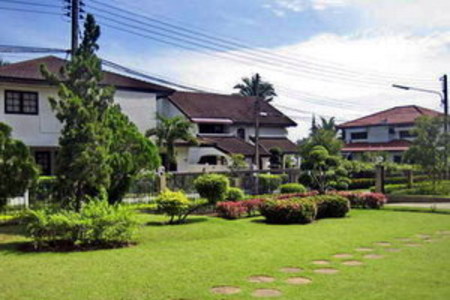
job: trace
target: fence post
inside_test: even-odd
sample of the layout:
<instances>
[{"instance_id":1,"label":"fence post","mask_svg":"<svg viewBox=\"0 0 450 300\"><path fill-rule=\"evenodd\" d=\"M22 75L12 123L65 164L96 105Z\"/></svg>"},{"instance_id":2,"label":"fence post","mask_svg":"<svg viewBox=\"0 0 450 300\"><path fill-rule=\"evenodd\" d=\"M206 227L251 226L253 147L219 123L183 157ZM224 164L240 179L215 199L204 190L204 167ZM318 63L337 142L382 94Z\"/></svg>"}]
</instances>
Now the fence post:
<instances>
[{"instance_id":1,"label":"fence post","mask_svg":"<svg viewBox=\"0 0 450 300\"><path fill-rule=\"evenodd\" d=\"M29 190L26 190L26 191L23 198L24 198L24 204L25 208L29 208Z\"/></svg>"},{"instance_id":2,"label":"fence post","mask_svg":"<svg viewBox=\"0 0 450 300\"><path fill-rule=\"evenodd\" d=\"M385 177L384 166L382 165L378 165L376 166L375 183L375 192L379 193L383 193L385 192L384 187L384 175Z\"/></svg>"},{"instance_id":3,"label":"fence post","mask_svg":"<svg viewBox=\"0 0 450 300\"><path fill-rule=\"evenodd\" d=\"M167 187L167 179L165 169L162 165L158 170L157 175L158 178L157 183L157 191L160 193L166 189Z\"/></svg>"},{"instance_id":4,"label":"fence post","mask_svg":"<svg viewBox=\"0 0 450 300\"><path fill-rule=\"evenodd\" d=\"M407 186L409 189L413 187L414 180L413 177L413 172L414 171L410 170L405 171L407 172Z\"/></svg>"}]
</instances>

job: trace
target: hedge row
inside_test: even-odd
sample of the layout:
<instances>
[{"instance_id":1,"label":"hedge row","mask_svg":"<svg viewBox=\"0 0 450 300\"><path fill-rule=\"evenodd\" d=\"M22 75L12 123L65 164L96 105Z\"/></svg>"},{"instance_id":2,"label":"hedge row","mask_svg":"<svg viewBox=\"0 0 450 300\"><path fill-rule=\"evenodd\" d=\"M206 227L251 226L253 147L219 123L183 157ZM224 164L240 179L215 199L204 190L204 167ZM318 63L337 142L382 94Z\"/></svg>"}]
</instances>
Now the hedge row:
<instances>
[{"instance_id":1,"label":"hedge row","mask_svg":"<svg viewBox=\"0 0 450 300\"><path fill-rule=\"evenodd\" d=\"M349 189L367 189L372 187L375 186L375 179L373 178L354 178L356 179L351 179L350 186L349 184ZM404 184L408 182L408 181L407 177L389 177L385 179L385 184ZM414 176L414 180L415 182L419 182L424 181L429 179L428 177L424 175L419 175L421 176Z\"/></svg>"}]
</instances>

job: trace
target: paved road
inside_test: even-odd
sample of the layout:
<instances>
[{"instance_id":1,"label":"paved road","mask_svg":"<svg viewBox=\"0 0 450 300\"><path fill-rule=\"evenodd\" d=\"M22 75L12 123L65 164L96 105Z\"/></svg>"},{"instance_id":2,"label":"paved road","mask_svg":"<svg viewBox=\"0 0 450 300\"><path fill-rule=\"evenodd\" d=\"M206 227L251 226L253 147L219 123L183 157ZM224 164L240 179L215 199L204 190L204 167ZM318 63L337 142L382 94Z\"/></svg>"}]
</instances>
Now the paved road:
<instances>
[{"instance_id":1,"label":"paved road","mask_svg":"<svg viewBox=\"0 0 450 300\"><path fill-rule=\"evenodd\" d=\"M448 203L396 203L386 204L386 206L393 206L400 207L398 206L405 207L414 207L429 208L434 207L438 209L450 209L450 202Z\"/></svg>"}]
</instances>

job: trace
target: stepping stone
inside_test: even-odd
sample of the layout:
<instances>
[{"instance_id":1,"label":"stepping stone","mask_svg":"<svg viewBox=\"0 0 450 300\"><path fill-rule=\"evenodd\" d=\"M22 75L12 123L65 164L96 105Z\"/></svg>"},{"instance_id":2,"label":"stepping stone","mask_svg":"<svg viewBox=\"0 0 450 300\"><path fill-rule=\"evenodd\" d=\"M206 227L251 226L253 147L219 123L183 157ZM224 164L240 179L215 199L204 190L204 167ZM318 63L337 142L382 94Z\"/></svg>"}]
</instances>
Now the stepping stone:
<instances>
[{"instance_id":1,"label":"stepping stone","mask_svg":"<svg viewBox=\"0 0 450 300\"><path fill-rule=\"evenodd\" d=\"M437 242L437 240L435 239L425 239L424 242L430 243Z\"/></svg>"},{"instance_id":2,"label":"stepping stone","mask_svg":"<svg viewBox=\"0 0 450 300\"><path fill-rule=\"evenodd\" d=\"M360 252L371 252L375 249L363 247L361 248L354 249L357 251Z\"/></svg>"},{"instance_id":3,"label":"stepping stone","mask_svg":"<svg viewBox=\"0 0 450 300\"><path fill-rule=\"evenodd\" d=\"M315 268L314 273L321 274L335 274L339 272L339 270L331 268L322 268L320 269L316 269Z\"/></svg>"},{"instance_id":4,"label":"stepping stone","mask_svg":"<svg viewBox=\"0 0 450 300\"><path fill-rule=\"evenodd\" d=\"M398 248L386 248L385 251L392 252L399 252L402 250Z\"/></svg>"},{"instance_id":5,"label":"stepping stone","mask_svg":"<svg viewBox=\"0 0 450 300\"><path fill-rule=\"evenodd\" d=\"M354 256L351 254L343 253L341 254L336 254L332 256L335 258L340 258L342 259L351 258Z\"/></svg>"},{"instance_id":6,"label":"stepping stone","mask_svg":"<svg viewBox=\"0 0 450 300\"><path fill-rule=\"evenodd\" d=\"M421 245L422 244L414 243L406 243L405 246L412 247L420 247Z\"/></svg>"},{"instance_id":7,"label":"stepping stone","mask_svg":"<svg viewBox=\"0 0 450 300\"><path fill-rule=\"evenodd\" d=\"M399 242L400 241L408 242L411 241L411 238L398 238Z\"/></svg>"},{"instance_id":8,"label":"stepping stone","mask_svg":"<svg viewBox=\"0 0 450 300\"><path fill-rule=\"evenodd\" d=\"M267 283L274 282L275 280L275 278L269 276L263 275L256 275L248 278L248 281L254 283Z\"/></svg>"},{"instance_id":9,"label":"stepping stone","mask_svg":"<svg viewBox=\"0 0 450 300\"><path fill-rule=\"evenodd\" d=\"M370 259L380 259L384 257L383 255L375 254L368 254L363 256L365 257L363 258Z\"/></svg>"},{"instance_id":10,"label":"stepping stone","mask_svg":"<svg viewBox=\"0 0 450 300\"><path fill-rule=\"evenodd\" d=\"M313 281L311 279L303 277L291 277L286 280L286 283L296 285L300 285L309 284Z\"/></svg>"},{"instance_id":11,"label":"stepping stone","mask_svg":"<svg viewBox=\"0 0 450 300\"><path fill-rule=\"evenodd\" d=\"M419 234L416 236L422 239L427 239L431 238L431 236L427 234Z\"/></svg>"},{"instance_id":12,"label":"stepping stone","mask_svg":"<svg viewBox=\"0 0 450 300\"><path fill-rule=\"evenodd\" d=\"M441 230L443 231L439 231L436 233L443 235L450 235L450 231Z\"/></svg>"},{"instance_id":13,"label":"stepping stone","mask_svg":"<svg viewBox=\"0 0 450 300\"><path fill-rule=\"evenodd\" d=\"M252 296L257 297L278 297L282 295L282 292L278 290L274 289L257 289L253 291Z\"/></svg>"},{"instance_id":14,"label":"stepping stone","mask_svg":"<svg viewBox=\"0 0 450 300\"><path fill-rule=\"evenodd\" d=\"M318 265L329 265L330 263L329 261L325 260L316 260L312 262L313 264Z\"/></svg>"},{"instance_id":15,"label":"stepping stone","mask_svg":"<svg viewBox=\"0 0 450 300\"><path fill-rule=\"evenodd\" d=\"M234 294L241 292L241 290L239 287L229 286L219 286L211 288L211 292L215 294L229 295Z\"/></svg>"},{"instance_id":16,"label":"stepping stone","mask_svg":"<svg viewBox=\"0 0 450 300\"><path fill-rule=\"evenodd\" d=\"M295 267L283 267L285 268L281 268L280 271L284 273L298 273L302 271L303 271L303 269Z\"/></svg>"},{"instance_id":17,"label":"stepping stone","mask_svg":"<svg viewBox=\"0 0 450 300\"><path fill-rule=\"evenodd\" d=\"M386 247L391 246L391 243L387 242L376 242L375 245Z\"/></svg>"},{"instance_id":18,"label":"stepping stone","mask_svg":"<svg viewBox=\"0 0 450 300\"><path fill-rule=\"evenodd\" d=\"M350 260L342 262L343 265L350 266L358 266L363 265L363 262L356 260Z\"/></svg>"}]
</instances>

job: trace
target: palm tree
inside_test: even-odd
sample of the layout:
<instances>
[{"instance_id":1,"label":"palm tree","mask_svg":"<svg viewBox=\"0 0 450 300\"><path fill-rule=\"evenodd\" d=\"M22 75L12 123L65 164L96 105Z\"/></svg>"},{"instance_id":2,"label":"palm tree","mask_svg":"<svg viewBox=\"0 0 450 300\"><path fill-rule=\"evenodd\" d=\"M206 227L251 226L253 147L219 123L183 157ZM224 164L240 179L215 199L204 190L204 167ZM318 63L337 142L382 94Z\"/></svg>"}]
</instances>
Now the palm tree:
<instances>
[{"instance_id":1,"label":"palm tree","mask_svg":"<svg viewBox=\"0 0 450 300\"><path fill-rule=\"evenodd\" d=\"M326 118L322 117L320 117L321 121L321 125L318 127L325 130L334 131L336 132L336 126L335 117L331 117L331 118L327 120Z\"/></svg>"},{"instance_id":2,"label":"palm tree","mask_svg":"<svg viewBox=\"0 0 450 300\"><path fill-rule=\"evenodd\" d=\"M149 129L146 133L147 137L155 136L157 145L161 148L165 148L165 152L166 156L165 165L166 171L169 171L170 164L176 162L176 158L175 147L174 143L178 140L183 140L192 143L197 144L198 142L196 138L192 133L191 130L193 126L187 119L181 116L177 116L170 118L157 114L158 124L156 128Z\"/></svg>"},{"instance_id":3,"label":"palm tree","mask_svg":"<svg viewBox=\"0 0 450 300\"><path fill-rule=\"evenodd\" d=\"M239 90L239 94L243 96L249 96L258 97L262 99L267 102L273 101L273 97L277 96L274 88L272 84L268 82L262 80L261 76L257 73L250 78L246 77L247 78L242 78L242 82L234 86L234 90L235 89Z\"/></svg>"}]
</instances>

